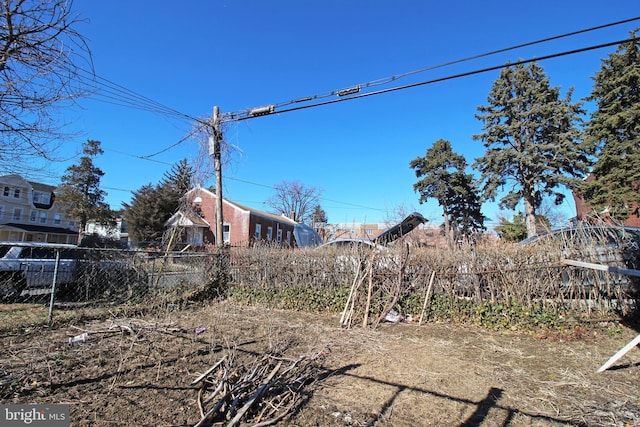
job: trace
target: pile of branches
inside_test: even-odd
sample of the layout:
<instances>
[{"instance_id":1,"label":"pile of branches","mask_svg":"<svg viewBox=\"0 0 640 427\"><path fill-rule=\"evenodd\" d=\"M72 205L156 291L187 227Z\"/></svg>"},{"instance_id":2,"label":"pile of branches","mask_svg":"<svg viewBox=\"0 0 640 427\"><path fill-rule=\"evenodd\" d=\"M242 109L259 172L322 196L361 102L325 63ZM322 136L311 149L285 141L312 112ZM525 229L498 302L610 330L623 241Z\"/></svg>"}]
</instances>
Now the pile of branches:
<instances>
[{"instance_id":1,"label":"pile of branches","mask_svg":"<svg viewBox=\"0 0 640 427\"><path fill-rule=\"evenodd\" d=\"M255 360L248 365L236 364L233 354L226 355L218 362L192 382L191 386L199 386L197 399L201 417L196 427L226 424L230 427L245 423L255 426L266 426L275 424L293 412L309 395L308 387L318 379L321 373L321 363L327 352L323 351L311 356L303 356L295 360L269 354Z\"/></svg>"}]
</instances>

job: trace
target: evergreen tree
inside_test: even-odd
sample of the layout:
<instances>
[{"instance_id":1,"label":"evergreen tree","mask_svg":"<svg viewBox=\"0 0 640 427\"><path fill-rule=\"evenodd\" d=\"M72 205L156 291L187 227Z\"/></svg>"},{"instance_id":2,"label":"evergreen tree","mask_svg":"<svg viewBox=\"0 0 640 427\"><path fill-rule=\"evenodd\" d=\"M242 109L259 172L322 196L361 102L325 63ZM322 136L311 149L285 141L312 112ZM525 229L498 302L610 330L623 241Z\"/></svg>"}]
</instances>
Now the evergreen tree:
<instances>
[{"instance_id":1,"label":"evergreen tree","mask_svg":"<svg viewBox=\"0 0 640 427\"><path fill-rule=\"evenodd\" d=\"M586 185L584 196L586 203L598 211L607 208L610 215L617 220L625 221L631 212L636 209L640 203L640 53L635 31L630 34L632 39L618 46L616 53L603 60L601 68L594 78L594 88L588 100L595 101L597 106L586 126L585 143L591 147L597 159L592 171L594 179Z\"/></svg>"},{"instance_id":2,"label":"evergreen tree","mask_svg":"<svg viewBox=\"0 0 640 427\"><path fill-rule=\"evenodd\" d=\"M322 209L320 205L316 205L311 216L312 223L315 224L322 223L320 224L325 224L328 222L328 218L326 213L327 212Z\"/></svg>"},{"instance_id":3,"label":"evergreen tree","mask_svg":"<svg viewBox=\"0 0 640 427\"><path fill-rule=\"evenodd\" d=\"M135 242L136 246L146 246L154 242L161 242L164 231L164 224L168 218L165 212L159 209L159 195L156 187L149 183L134 191L132 200L130 204L123 203L123 214L128 226L130 238Z\"/></svg>"},{"instance_id":4,"label":"evergreen tree","mask_svg":"<svg viewBox=\"0 0 640 427\"><path fill-rule=\"evenodd\" d=\"M123 203L124 209L124 216L127 222L131 238L139 245L143 245L161 242L165 229L165 223L180 207L181 199L192 186L194 171L184 158L163 175L163 179L155 186L149 183L133 193L133 198L130 204Z\"/></svg>"},{"instance_id":5,"label":"evergreen tree","mask_svg":"<svg viewBox=\"0 0 640 427\"><path fill-rule=\"evenodd\" d=\"M488 97L488 105L479 107L476 117L484 123L484 133L473 136L474 140L481 140L487 150L485 155L477 158L473 166L481 173L483 197L494 201L498 191L508 185L509 191L500 201L500 207L513 210L523 200L527 234L531 236L537 234L536 213L545 197L552 197L556 204L561 204L565 196L557 187L578 188L590 165L586 154L578 141L580 135L577 126L583 111L580 103L571 103L571 91L561 100L559 88L550 86L549 80L540 66L535 63L527 65L519 64L502 70L499 79L495 81Z\"/></svg>"},{"instance_id":6,"label":"evergreen tree","mask_svg":"<svg viewBox=\"0 0 640 427\"><path fill-rule=\"evenodd\" d=\"M83 154L78 165L69 166L61 180L61 184L56 193L56 203L64 209L69 217L75 219L79 225L78 244L82 241L88 221L93 221L105 225L111 225L115 223L112 212L109 206L104 200L106 193L100 189L100 182L104 172L93 163L93 158L103 153L100 141L88 140L83 146Z\"/></svg>"},{"instance_id":7,"label":"evergreen tree","mask_svg":"<svg viewBox=\"0 0 640 427\"><path fill-rule=\"evenodd\" d=\"M471 174L467 174L462 171L456 171L452 176L451 185L447 191L447 197L449 201L449 220L452 229L454 242L458 242L465 241L469 243L475 242L477 235L487 229L484 225L485 217L481 212L482 203L479 194L477 183Z\"/></svg>"},{"instance_id":8,"label":"evergreen tree","mask_svg":"<svg viewBox=\"0 0 640 427\"><path fill-rule=\"evenodd\" d=\"M422 179L414 184L414 190L420 194L419 202L424 203L430 198L435 198L443 209L444 227L444 232L450 246L461 237L469 239L474 232L483 228L484 216L480 213L481 202L477 196L476 185L472 176L464 171L467 165L466 161L463 156L453 152L449 141L441 139L433 144L431 148L426 151L425 157L418 157L410 162L410 167L414 169L417 177Z\"/></svg>"},{"instance_id":9,"label":"evergreen tree","mask_svg":"<svg viewBox=\"0 0 640 427\"><path fill-rule=\"evenodd\" d=\"M186 159L182 159L179 163L172 166L171 170L165 173L157 188L158 208L160 211L165 213L167 219L181 208L186 211L191 209L190 204L181 206L181 202L183 197L194 185L193 181L195 173L193 169L188 163Z\"/></svg>"},{"instance_id":10,"label":"evergreen tree","mask_svg":"<svg viewBox=\"0 0 640 427\"><path fill-rule=\"evenodd\" d=\"M514 214L512 221L510 221L505 217L500 218L500 225L495 228L498 235L501 239L512 242L518 242L524 240L527 236L527 230L524 221L524 216L522 212L518 212L515 216Z\"/></svg>"},{"instance_id":11,"label":"evergreen tree","mask_svg":"<svg viewBox=\"0 0 640 427\"><path fill-rule=\"evenodd\" d=\"M526 225L524 221L524 216L522 212L518 212L510 222L506 217L500 218L500 225L496 226L495 230L499 237L507 241L514 242L518 242L527 238L527 232ZM547 218L543 215L537 215L536 217L537 227L546 231L551 231L551 224Z\"/></svg>"}]
</instances>

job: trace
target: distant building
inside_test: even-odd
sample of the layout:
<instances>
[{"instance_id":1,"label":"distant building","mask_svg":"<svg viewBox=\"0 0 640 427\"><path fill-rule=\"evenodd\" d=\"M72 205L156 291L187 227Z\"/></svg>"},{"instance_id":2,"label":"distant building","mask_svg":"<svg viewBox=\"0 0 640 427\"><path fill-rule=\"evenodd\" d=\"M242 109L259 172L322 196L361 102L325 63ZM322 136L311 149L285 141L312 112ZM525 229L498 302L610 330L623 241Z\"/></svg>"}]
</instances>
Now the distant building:
<instances>
[{"instance_id":1,"label":"distant building","mask_svg":"<svg viewBox=\"0 0 640 427\"><path fill-rule=\"evenodd\" d=\"M120 217L116 219L116 224L113 226L107 226L90 221L87 223L85 233L87 235L96 235L110 240L119 241L122 247L129 247L130 245L128 227L124 218Z\"/></svg>"},{"instance_id":2,"label":"distant building","mask_svg":"<svg viewBox=\"0 0 640 427\"><path fill-rule=\"evenodd\" d=\"M265 212L242 205L223 198L223 234L224 244L235 246L250 246L256 244L267 244L286 247L296 247L305 246L310 243L319 244L321 239L314 231L286 216L278 215ZM216 194L199 187L189 191L184 197L192 205L189 211L181 210L173 215L166 223L167 227L176 230L176 236L181 244L197 246L216 245L215 238L215 230L217 221Z\"/></svg>"},{"instance_id":3,"label":"distant building","mask_svg":"<svg viewBox=\"0 0 640 427\"><path fill-rule=\"evenodd\" d=\"M600 222L610 222L608 215L606 210L598 213L593 211L593 210L580 195L574 192L573 195L576 207L576 214L575 221L580 222L593 222L595 218ZM640 227L640 207L636 205L630 214L628 218L624 221L624 225ZM591 182L594 178L593 174L589 174L586 179L587 182Z\"/></svg>"},{"instance_id":4,"label":"distant building","mask_svg":"<svg viewBox=\"0 0 640 427\"><path fill-rule=\"evenodd\" d=\"M28 181L18 175L10 175L0 176L0 241L27 241L57 243L77 243L78 229L76 222L66 217L65 213L55 207L55 191L56 187L44 184Z\"/></svg>"}]
</instances>

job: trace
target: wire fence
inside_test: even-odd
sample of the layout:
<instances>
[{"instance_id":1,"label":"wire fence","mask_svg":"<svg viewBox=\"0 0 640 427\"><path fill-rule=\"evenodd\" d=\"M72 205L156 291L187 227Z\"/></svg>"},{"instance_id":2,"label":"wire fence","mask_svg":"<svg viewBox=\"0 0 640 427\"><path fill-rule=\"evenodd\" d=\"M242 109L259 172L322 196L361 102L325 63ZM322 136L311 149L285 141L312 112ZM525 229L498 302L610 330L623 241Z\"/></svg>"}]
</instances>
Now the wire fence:
<instances>
[{"instance_id":1,"label":"wire fence","mask_svg":"<svg viewBox=\"0 0 640 427\"><path fill-rule=\"evenodd\" d=\"M527 307L552 307L559 312L571 310L609 312L613 311L626 315L636 311L640 297L640 278L617 273L590 270L562 264L559 255L549 251L535 253L521 249L501 250L492 257L475 251L451 253L444 251L415 251L404 258L400 250L376 252L358 250L344 251L292 251L265 247L247 248L232 248L211 252L156 252L79 248L61 245L14 244L0 246L0 297L3 303L28 303L49 304L51 312L60 305L94 305L154 302L205 291L204 296L211 298L224 296L229 288L284 290L295 289L324 292L348 288L366 281L382 301L389 296L424 298L428 288L435 299L440 295L477 304L517 304Z\"/></svg>"}]
</instances>

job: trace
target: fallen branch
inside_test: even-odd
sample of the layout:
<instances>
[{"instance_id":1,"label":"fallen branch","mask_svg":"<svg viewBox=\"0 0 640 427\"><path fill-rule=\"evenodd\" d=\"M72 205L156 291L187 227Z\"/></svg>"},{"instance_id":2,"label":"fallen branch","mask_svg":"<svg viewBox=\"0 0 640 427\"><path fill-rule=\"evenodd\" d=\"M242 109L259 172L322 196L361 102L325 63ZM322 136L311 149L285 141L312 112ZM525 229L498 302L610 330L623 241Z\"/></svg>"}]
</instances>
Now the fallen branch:
<instances>
[{"instance_id":1,"label":"fallen branch","mask_svg":"<svg viewBox=\"0 0 640 427\"><path fill-rule=\"evenodd\" d=\"M271 381L282 365L282 361L280 361L272 371L269 375L265 381L254 394L247 402L230 422L227 427L233 427L238 424L240 420L244 415L262 395L265 391L271 384Z\"/></svg>"},{"instance_id":2,"label":"fallen branch","mask_svg":"<svg viewBox=\"0 0 640 427\"><path fill-rule=\"evenodd\" d=\"M190 385L192 386L197 384L200 382L215 370L225 361L226 357L226 354L223 358L210 368L193 381Z\"/></svg>"}]
</instances>

